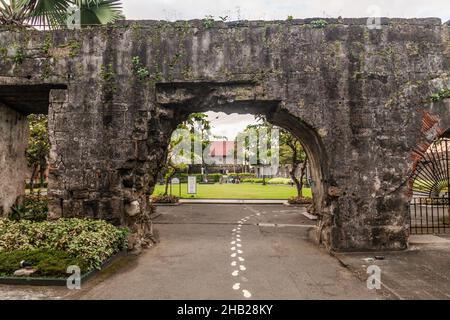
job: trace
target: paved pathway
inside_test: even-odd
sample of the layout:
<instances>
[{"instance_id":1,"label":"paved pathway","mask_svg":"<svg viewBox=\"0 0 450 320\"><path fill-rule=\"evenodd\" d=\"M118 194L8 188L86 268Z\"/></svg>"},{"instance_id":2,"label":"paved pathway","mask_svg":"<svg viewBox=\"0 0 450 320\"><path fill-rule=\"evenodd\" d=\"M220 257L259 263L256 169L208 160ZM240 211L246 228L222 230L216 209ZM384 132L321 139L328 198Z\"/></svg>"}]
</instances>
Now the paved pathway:
<instances>
[{"instance_id":1,"label":"paved pathway","mask_svg":"<svg viewBox=\"0 0 450 320\"><path fill-rule=\"evenodd\" d=\"M62 288L20 288L0 286L0 298L47 299L248 299L377 299L383 296L367 289L365 282L357 278L326 252L309 241L308 235L314 223L298 211L302 209L276 205L185 204L177 207L157 207L161 214L156 220L155 228L159 231L161 243L137 257L128 258L84 285L80 291L75 292Z\"/></svg>"},{"instance_id":2,"label":"paved pathway","mask_svg":"<svg viewBox=\"0 0 450 320\"><path fill-rule=\"evenodd\" d=\"M158 217L156 227L159 231L161 242L158 246L146 252L137 259L131 267L80 293L80 298L87 299L271 299L373 299L380 296L368 291L365 283L357 279L335 259L309 241L307 236L313 222L299 213L299 209L276 205L185 205L175 207L158 207L162 215ZM274 228L275 224L285 226Z\"/></svg>"}]
</instances>

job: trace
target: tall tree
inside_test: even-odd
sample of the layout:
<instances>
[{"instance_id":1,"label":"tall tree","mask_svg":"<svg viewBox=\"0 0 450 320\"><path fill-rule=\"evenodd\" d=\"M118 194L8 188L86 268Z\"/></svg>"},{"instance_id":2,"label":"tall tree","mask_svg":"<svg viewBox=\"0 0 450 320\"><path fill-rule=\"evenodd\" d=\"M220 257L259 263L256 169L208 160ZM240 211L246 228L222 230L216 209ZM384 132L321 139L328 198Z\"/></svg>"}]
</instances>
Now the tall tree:
<instances>
[{"instance_id":1,"label":"tall tree","mask_svg":"<svg viewBox=\"0 0 450 320\"><path fill-rule=\"evenodd\" d=\"M203 180L206 180L207 170L206 164L205 162L203 152L207 149L211 142L210 139L211 122L209 121L208 116L204 113L194 113L189 115L188 119L182 124L178 127L188 129L191 133L191 138L193 142L195 138L196 139L200 139L202 146L202 150L200 155L195 154L195 149L190 159L194 160L197 156L201 158L201 165L204 170Z\"/></svg>"},{"instance_id":2,"label":"tall tree","mask_svg":"<svg viewBox=\"0 0 450 320\"><path fill-rule=\"evenodd\" d=\"M280 164L288 164L290 167L289 174L297 189L297 199L300 200L302 199L302 191L307 168L308 161L308 157L303 147L298 139L288 131L281 129L280 132ZM301 172L297 175L298 170Z\"/></svg>"}]
</instances>

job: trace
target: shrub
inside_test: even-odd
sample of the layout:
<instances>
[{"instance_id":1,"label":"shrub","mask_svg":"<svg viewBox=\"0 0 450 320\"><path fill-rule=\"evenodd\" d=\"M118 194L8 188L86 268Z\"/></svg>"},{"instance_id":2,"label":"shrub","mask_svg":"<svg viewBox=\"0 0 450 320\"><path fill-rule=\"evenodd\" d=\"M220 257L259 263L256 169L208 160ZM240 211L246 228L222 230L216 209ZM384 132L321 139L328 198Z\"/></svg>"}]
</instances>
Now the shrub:
<instances>
[{"instance_id":1,"label":"shrub","mask_svg":"<svg viewBox=\"0 0 450 320\"><path fill-rule=\"evenodd\" d=\"M242 179L250 178L254 178L257 176L253 173L230 173L228 176L232 178L236 178L238 177Z\"/></svg>"},{"instance_id":2,"label":"shrub","mask_svg":"<svg viewBox=\"0 0 450 320\"><path fill-rule=\"evenodd\" d=\"M24 250L29 251L40 249L57 250L66 252L73 257L85 261L87 269L99 268L104 261L116 253L127 248L127 240L128 230L124 228L118 228L102 220L80 219L60 219L56 221L32 222L27 220L13 221L5 219L0 219L0 251L11 252L17 250Z\"/></svg>"},{"instance_id":3,"label":"shrub","mask_svg":"<svg viewBox=\"0 0 450 320\"><path fill-rule=\"evenodd\" d=\"M261 178L250 178L248 179L242 179L241 182L246 183L263 183L263 179Z\"/></svg>"},{"instance_id":4,"label":"shrub","mask_svg":"<svg viewBox=\"0 0 450 320\"><path fill-rule=\"evenodd\" d=\"M153 203L177 203L179 202L179 198L177 196L171 195L164 195L161 194L157 195L153 195L151 198Z\"/></svg>"},{"instance_id":5,"label":"shrub","mask_svg":"<svg viewBox=\"0 0 450 320\"><path fill-rule=\"evenodd\" d=\"M295 205L308 204L312 204L312 198L303 197L300 199L299 199L296 197L292 197L288 199L288 203L291 204Z\"/></svg>"},{"instance_id":6,"label":"shrub","mask_svg":"<svg viewBox=\"0 0 450 320\"><path fill-rule=\"evenodd\" d=\"M82 259L74 257L65 251L48 249L38 249L34 250L17 250L10 252L0 252L0 276L12 276L16 270L20 269L20 262L24 260L31 263L32 267L36 271L32 276L44 276L63 277L67 276L67 267L73 265L78 266L81 270L82 273L86 272L88 268L85 261Z\"/></svg>"},{"instance_id":7,"label":"shrub","mask_svg":"<svg viewBox=\"0 0 450 320\"><path fill-rule=\"evenodd\" d=\"M317 19L319 20L315 20L311 22L311 23L313 27L313 28L322 29L320 28L325 28L328 24L328 22L326 20L322 19Z\"/></svg>"},{"instance_id":8,"label":"shrub","mask_svg":"<svg viewBox=\"0 0 450 320\"><path fill-rule=\"evenodd\" d=\"M22 205L16 206L13 207L11 212L8 217L12 220L18 221L19 220L42 221L46 220L48 216L48 202L46 197L42 197L31 195L26 196Z\"/></svg>"},{"instance_id":9,"label":"shrub","mask_svg":"<svg viewBox=\"0 0 450 320\"><path fill-rule=\"evenodd\" d=\"M292 180L289 178L273 178L269 180L266 182L269 184L275 185L273 184L281 184L288 185L292 183Z\"/></svg>"}]
</instances>

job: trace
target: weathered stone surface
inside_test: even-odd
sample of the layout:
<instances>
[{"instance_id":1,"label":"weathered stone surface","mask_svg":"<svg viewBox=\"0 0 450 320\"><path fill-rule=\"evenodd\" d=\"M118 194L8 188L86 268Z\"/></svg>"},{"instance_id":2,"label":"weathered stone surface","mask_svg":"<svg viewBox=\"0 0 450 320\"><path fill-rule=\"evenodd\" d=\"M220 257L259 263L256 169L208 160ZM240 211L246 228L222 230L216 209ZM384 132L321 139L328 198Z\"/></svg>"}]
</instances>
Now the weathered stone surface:
<instances>
[{"instance_id":1,"label":"weathered stone surface","mask_svg":"<svg viewBox=\"0 0 450 320\"><path fill-rule=\"evenodd\" d=\"M10 211L12 206L21 203L23 199L24 189L24 182L26 177L27 165L25 154L28 138L28 125L26 116L4 105L0 101L0 216L6 215Z\"/></svg>"},{"instance_id":2,"label":"weathered stone surface","mask_svg":"<svg viewBox=\"0 0 450 320\"><path fill-rule=\"evenodd\" d=\"M410 198L408 178L413 171L421 150L450 127L449 102L430 103L427 98L441 88L449 87L449 25L442 25L438 19L382 19L382 29L369 30L366 26L367 19L330 19L326 28L313 28L310 19L289 22L269 21L218 23L207 29L201 20L175 23L152 21L125 22L121 25L72 31L53 32L0 30L0 46L7 49L0 64L0 102L4 92L21 90L25 92L32 86L51 88L49 110L52 145L50 181L50 203L53 217L88 216L130 226L137 246L148 243L145 234L151 232L149 198L164 160L172 131L189 113L209 110L245 113L265 114L272 123L290 130L302 140L311 160L314 181L315 211L320 217L321 240L333 250L377 250L406 248L408 235L408 202ZM27 95L8 98L9 107L25 112L33 107L33 100ZM141 212L133 217L126 214L127 205L139 201ZM15 62L13 46L23 48L24 58L20 64Z\"/></svg>"}]
</instances>

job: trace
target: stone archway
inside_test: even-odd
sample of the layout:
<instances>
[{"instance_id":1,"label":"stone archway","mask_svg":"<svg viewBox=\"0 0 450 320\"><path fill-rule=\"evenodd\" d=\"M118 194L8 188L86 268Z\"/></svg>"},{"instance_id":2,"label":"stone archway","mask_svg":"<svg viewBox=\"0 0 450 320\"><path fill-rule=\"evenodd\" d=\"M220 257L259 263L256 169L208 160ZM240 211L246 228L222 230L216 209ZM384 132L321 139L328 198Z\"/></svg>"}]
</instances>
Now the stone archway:
<instances>
[{"instance_id":1,"label":"stone archway","mask_svg":"<svg viewBox=\"0 0 450 320\"><path fill-rule=\"evenodd\" d=\"M429 104L422 102L437 88L450 87L449 81L439 78L449 73L449 26L438 19L386 19L381 29L368 30L365 19L328 19L325 27L316 28L313 19L282 21L218 22L206 27L200 20L182 22L126 21L118 25L79 30L60 30L47 32L9 28L0 32L0 43L7 49L0 65L0 87L21 86L60 89L52 91L57 102L51 111L52 158L50 204L53 217L87 216L129 226L133 232L136 248L145 244L152 213L147 200L166 152L165 147L174 128L192 108L201 112L211 105L222 111L248 108L247 113L275 110L271 121L287 128L308 143L307 150L314 159L317 179L324 182L321 190L323 242L333 250L347 251L378 250L400 250L406 248L408 238L406 178L414 166L414 149L419 148L450 119L448 102ZM25 55L19 62L13 57L18 47ZM9 94L0 90L0 101L4 104Z\"/></svg>"},{"instance_id":2,"label":"stone archway","mask_svg":"<svg viewBox=\"0 0 450 320\"><path fill-rule=\"evenodd\" d=\"M161 127L165 128L163 135L165 138L162 143L162 149L167 150L170 137L175 128L192 113L209 111L246 114L264 115L271 124L284 128L299 138L307 153L310 160L311 172L314 181L313 190L315 211L319 215L322 227L321 231L328 241L329 239L331 216L326 214L333 199L328 194L329 185L328 158L323 143L319 134L311 125L296 117L287 109L282 101L272 100L267 99L259 93L260 87L254 82L215 83L211 82L179 83L166 84L157 86L157 98L158 106L163 110L162 114L171 116L165 118L166 124ZM164 153L159 161L161 165L168 154ZM150 185L151 193L153 190L153 185ZM161 170L160 166L157 171Z\"/></svg>"}]
</instances>

